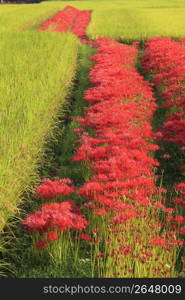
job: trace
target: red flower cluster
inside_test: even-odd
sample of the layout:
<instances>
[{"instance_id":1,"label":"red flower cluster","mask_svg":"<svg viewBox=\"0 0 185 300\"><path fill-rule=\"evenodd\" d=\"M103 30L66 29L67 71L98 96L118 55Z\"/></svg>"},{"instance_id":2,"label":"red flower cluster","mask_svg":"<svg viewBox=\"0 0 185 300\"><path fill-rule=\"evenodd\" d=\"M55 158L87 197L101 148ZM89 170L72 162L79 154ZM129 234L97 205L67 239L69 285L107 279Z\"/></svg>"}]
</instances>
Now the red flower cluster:
<instances>
[{"instance_id":1,"label":"red flower cluster","mask_svg":"<svg viewBox=\"0 0 185 300\"><path fill-rule=\"evenodd\" d=\"M53 181L49 179L44 179L42 180L42 184L37 187L37 197L40 198L49 199L53 199L57 200L59 197L60 196L67 196L73 193L74 192L74 188L70 186L68 186L72 184L72 181L68 178L64 178L56 181Z\"/></svg>"},{"instance_id":2,"label":"red flower cluster","mask_svg":"<svg viewBox=\"0 0 185 300\"><path fill-rule=\"evenodd\" d=\"M184 151L185 137L185 44L184 40L175 41L169 38L151 38L146 44L146 49L142 61L144 70L153 74L153 81L161 92L161 95L165 101L164 108L166 108L166 119L163 124L158 133L159 141L166 142L179 146L179 151ZM176 190L181 196L172 202L177 205L176 216L174 217L168 215L167 220L171 222L171 227L176 228L179 232L179 226L184 224L184 217L178 214L178 209L181 214L185 206L185 201L184 197L185 193L185 183L182 182L176 185ZM162 158L170 158L169 154L165 154ZM180 170L184 171L184 165L181 165Z\"/></svg>"},{"instance_id":3,"label":"red flower cluster","mask_svg":"<svg viewBox=\"0 0 185 300\"><path fill-rule=\"evenodd\" d=\"M89 11L81 11L74 7L70 6L66 6L63 10L57 13L56 15L40 25L40 30L50 30L58 32L65 32L70 31L72 32L80 38L85 40L86 34L86 28L90 20L91 12Z\"/></svg>"},{"instance_id":4,"label":"red flower cluster","mask_svg":"<svg viewBox=\"0 0 185 300\"><path fill-rule=\"evenodd\" d=\"M83 205L97 217L101 218L102 224L106 225L110 240L100 234L100 241L104 240L108 250L107 255L108 259L112 259L112 265L123 266L124 258L119 257L128 255L133 264L135 260L140 263L150 263L151 257L155 256L152 248L158 248L162 251L168 251L172 255L174 247L182 245L183 241L176 238L176 233L166 230L160 235L161 225L158 210L168 213L173 213L170 208L166 208L164 204L154 201L155 197L166 192L163 188L156 188L153 167L159 163L150 156L150 152L154 151L159 148L151 142L154 138L150 121L156 108L150 84L144 81L135 68L135 63L138 52L136 43L130 46L118 43L114 40L101 38L94 43L97 48L97 54L91 58L96 62L90 73L90 79L93 87L85 92L85 100L91 104L87 108L84 116L77 119L81 126L74 131L79 135L79 146L72 160L85 162L92 169L92 176L79 190L79 195L89 200ZM159 276L170 276L170 272L161 267L160 257L156 255L155 262L158 266L156 270L153 265L153 272ZM182 222L181 216L173 218L173 222L178 223ZM82 235L85 240L89 238ZM148 246L149 251L145 251ZM103 257L98 255L97 258Z\"/></svg>"},{"instance_id":5,"label":"red flower cluster","mask_svg":"<svg viewBox=\"0 0 185 300\"><path fill-rule=\"evenodd\" d=\"M27 216L23 222L23 226L24 224L30 232L36 232L40 233L47 232L51 230L55 229L59 231L66 231L71 228L75 230L82 230L86 228L87 222L76 210L76 209L72 201L65 201L67 202L59 203L55 203L45 204L41 206L41 209L32 214Z\"/></svg>"},{"instance_id":6,"label":"red flower cluster","mask_svg":"<svg viewBox=\"0 0 185 300\"><path fill-rule=\"evenodd\" d=\"M161 129L161 137L163 141L172 142L181 146L182 147L185 142L185 73L185 43L182 41L177 42L169 38L151 38L146 44L146 48L145 53L142 59L142 62L145 70L153 74L153 81L160 90L162 90L161 95L165 101L165 107L168 111L167 118L163 125Z\"/></svg>"},{"instance_id":7,"label":"red flower cluster","mask_svg":"<svg viewBox=\"0 0 185 300\"><path fill-rule=\"evenodd\" d=\"M158 147L150 142L153 138L151 126L149 122L156 107L150 86L138 73L134 65L138 51L134 45L130 46L122 44L110 39L102 38L97 40L96 45L98 53L91 58L96 62L90 73L90 77L91 81L94 86L85 92L85 99L91 104L86 111L85 117L76 119L81 123L80 138L80 145L73 159L76 161L89 161L93 172L93 177L80 188L79 194L93 202L92 206L96 215L105 215L107 210L112 210L116 211L119 217L113 218L114 223L117 219L126 220L137 215L135 207L138 205L148 206L155 189L152 167L159 164L148 153L157 149ZM86 128L93 130L93 136L86 132ZM129 204L124 203L124 199L130 199ZM120 218L120 212L125 214Z\"/></svg>"},{"instance_id":8,"label":"red flower cluster","mask_svg":"<svg viewBox=\"0 0 185 300\"><path fill-rule=\"evenodd\" d=\"M59 237L61 232L65 232L70 229L77 230L81 231L86 228L87 224L87 220L81 216L74 205L73 201L68 201L61 203L54 203L46 204L42 205L41 209L30 215L26 217L22 224L25 225L28 231L33 233L37 233L46 239L40 241L36 243L36 247L41 249L46 247L48 243L57 240Z\"/></svg>"}]
</instances>

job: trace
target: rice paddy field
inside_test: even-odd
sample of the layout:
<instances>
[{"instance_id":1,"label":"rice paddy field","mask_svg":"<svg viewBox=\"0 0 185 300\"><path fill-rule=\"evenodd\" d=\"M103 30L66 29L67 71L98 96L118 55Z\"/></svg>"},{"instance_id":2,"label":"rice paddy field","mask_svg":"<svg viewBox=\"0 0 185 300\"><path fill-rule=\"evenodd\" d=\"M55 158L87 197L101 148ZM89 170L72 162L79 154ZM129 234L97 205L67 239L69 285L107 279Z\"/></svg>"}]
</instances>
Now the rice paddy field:
<instances>
[{"instance_id":1,"label":"rice paddy field","mask_svg":"<svg viewBox=\"0 0 185 300\"><path fill-rule=\"evenodd\" d=\"M185 43L185 0L108 0L65 1L44 1L38 4L0 4L0 214L0 277L23 278L185 278L185 248L184 244L185 226Z\"/></svg>"}]
</instances>

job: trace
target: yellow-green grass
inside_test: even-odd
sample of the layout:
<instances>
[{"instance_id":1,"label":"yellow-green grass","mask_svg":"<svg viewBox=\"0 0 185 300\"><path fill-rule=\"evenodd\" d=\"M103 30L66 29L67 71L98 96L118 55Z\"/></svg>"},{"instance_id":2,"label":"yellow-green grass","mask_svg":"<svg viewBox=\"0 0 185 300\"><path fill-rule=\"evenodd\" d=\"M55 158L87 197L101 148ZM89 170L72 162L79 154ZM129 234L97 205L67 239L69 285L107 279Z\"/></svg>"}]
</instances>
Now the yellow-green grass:
<instances>
[{"instance_id":1,"label":"yellow-green grass","mask_svg":"<svg viewBox=\"0 0 185 300\"><path fill-rule=\"evenodd\" d=\"M35 25L39 24L53 15L60 9L56 4L54 7L40 4L36 5L37 4L33 5L1 5L0 8L0 32L4 32L24 30L28 28L35 29Z\"/></svg>"},{"instance_id":2,"label":"yellow-green grass","mask_svg":"<svg viewBox=\"0 0 185 300\"><path fill-rule=\"evenodd\" d=\"M93 0L89 1L46 1L39 4L23 5L0 5L0 31L14 31L28 29L36 29L41 22L53 15L59 10L61 10L67 5L71 5L81 9L91 10L92 14L91 21L88 27L87 32L89 38L94 39L101 36L120 39L123 40L144 40L150 37L157 36L166 36L178 38L185 37L185 1L183 0L174 1L160 0L116 0L112 1L108 0L96 1L98 0Z\"/></svg>"},{"instance_id":3,"label":"yellow-green grass","mask_svg":"<svg viewBox=\"0 0 185 300\"><path fill-rule=\"evenodd\" d=\"M165 8L161 9L157 8L135 9L136 8L129 9L127 8L119 10L117 9L112 9L111 12L108 5L105 9L99 10L101 9L94 10L91 22L88 28L88 34L89 38L94 39L98 37L103 36L114 38L122 40L145 40L148 38L156 36L164 36L178 38L185 37L185 8Z\"/></svg>"},{"instance_id":4,"label":"yellow-green grass","mask_svg":"<svg viewBox=\"0 0 185 300\"><path fill-rule=\"evenodd\" d=\"M185 7L185 3L184 0L133 0L75 0L71 1L65 0L49 0L42 3L43 4L47 4L47 5L52 3L56 4L57 2L60 6L67 5L77 5L82 8L89 7L93 8L93 9L98 7L105 8L106 8L108 4L112 8L118 8L118 6L121 8L129 7L133 8L160 7L160 8L167 7Z\"/></svg>"},{"instance_id":5,"label":"yellow-green grass","mask_svg":"<svg viewBox=\"0 0 185 300\"><path fill-rule=\"evenodd\" d=\"M77 60L79 43L76 37L71 34L63 34L40 32L23 32L21 33L0 33L0 50L2 55L0 62L0 88L1 92L0 101L0 230L3 228L9 218L15 214L24 192L29 189L30 185L37 180L37 168L43 153L46 140L51 136L52 130L56 124L57 116L61 111L75 75Z\"/></svg>"}]
</instances>

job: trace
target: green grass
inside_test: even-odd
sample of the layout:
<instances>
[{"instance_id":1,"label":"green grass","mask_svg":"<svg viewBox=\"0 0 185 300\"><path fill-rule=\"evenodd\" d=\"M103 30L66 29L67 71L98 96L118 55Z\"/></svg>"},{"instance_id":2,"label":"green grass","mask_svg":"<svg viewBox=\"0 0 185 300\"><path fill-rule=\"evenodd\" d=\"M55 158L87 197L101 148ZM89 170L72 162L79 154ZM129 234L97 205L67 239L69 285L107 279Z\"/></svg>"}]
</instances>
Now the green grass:
<instances>
[{"instance_id":1,"label":"green grass","mask_svg":"<svg viewBox=\"0 0 185 300\"><path fill-rule=\"evenodd\" d=\"M84 107L87 106L87 102L84 99L84 91L88 89L89 87L88 73L91 66L92 66L92 62L89 58L89 56L94 54L95 50L92 48L85 45L81 45L80 52L80 58L77 77L78 78L77 85L77 89L75 89L73 96L72 110L73 111L69 112L71 119L65 129L61 146L60 161L59 165L61 166L59 172L59 177L68 177L72 179L76 185L82 184L84 181L83 173L84 169L83 165L79 162L72 161L72 158L76 150L78 136L74 133L74 129L79 127L79 123L76 122L76 118L83 115Z\"/></svg>"},{"instance_id":2,"label":"green grass","mask_svg":"<svg viewBox=\"0 0 185 300\"><path fill-rule=\"evenodd\" d=\"M66 96L71 87L75 72L77 62L78 44L77 38L70 34L65 35L45 33L23 32L25 33L12 33L0 34L0 47L2 55L0 62L0 88L1 92L0 105L0 179L0 231L8 219L15 214L17 206L20 202L22 194L36 179L36 171L43 152L45 141L51 133L52 129L55 124L55 120L65 101Z\"/></svg>"}]
</instances>

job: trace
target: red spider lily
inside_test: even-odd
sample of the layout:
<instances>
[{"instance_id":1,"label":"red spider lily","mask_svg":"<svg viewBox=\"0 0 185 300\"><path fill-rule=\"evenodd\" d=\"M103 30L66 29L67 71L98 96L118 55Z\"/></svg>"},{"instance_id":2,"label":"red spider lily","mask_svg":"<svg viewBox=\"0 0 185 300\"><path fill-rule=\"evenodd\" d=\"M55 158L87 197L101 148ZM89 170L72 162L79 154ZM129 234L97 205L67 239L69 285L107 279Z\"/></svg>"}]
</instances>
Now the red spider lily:
<instances>
[{"instance_id":1,"label":"red spider lily","mask_svg":"<svg viewBox=\"0 0 185 300\"><path fill-rule=\"evenodd\" d=\"M96 139L89 136L85 131L81 138L81 145L75 155L73 160L93 162L91 167L95 172L94 180L87 182L80 190L80 195L99 202L109 207L116 205L114 200L122 195L128 195L128 186L130 183L130 193L136 181L129 182L125 181L125 176L129 181L134 175L137 180L137 184L141 186L138 180L138 176L141 171L141 161L143 161L143 172L144 170L144 164L150 166L158 163L149 157L144 158L144 151L140 152L141 146L148 148L148 151L156 149L155 146L145 142L142 137L144 131L138 126L136 121L135 127L132 125L134 117L145 122L148 118L145 112L139 114L139 110L143 111L143 104L141 108L137 103L114 100L115 98L120 99L128 96L129 86L124 89L125 82L125 73L132 81L134 74L141 85L141 79L134 70L134 60L137 50L132 47L120 44L112 40L106 39L99 39L96 45L100 52L92 57L97 63L90 73L91 80L96 86L85 93L85 97L87 101L96 101L101 103L93 105L87 110L85 118L78 119L83 127L91 127L97 131ZM138 202L148 205L149 201L142 198L148 194L148 188L142 190L142 194L137 192ZM113 185L116 180L120 186L120 192L116 192L108 187L111 182ZM153 186L153 180L147 177L142 176L142 185L146 181L146 185ZM116 90L112 80L115 75L113 70L117 70L118 83ZM146 127L149 124L144 123L146 136L151 136L151 127L147 132ZM149 100L149 96L153 100L151 92L147 93L148 98L145 104L148 108ZM142 92L145 96L145 90L142 86L142 89L139 88L135 95ZM122 66L124 63L128 65L126 71ZM150 109L146 111L151 115L151 104ZM132 75L132 78L129 73L129 66ZM99 145L102 139L104 145ZM134 90L132 90L132 97L134 97ZM137 194L132 191L133 197ZM139 167L136 167L138 159ZM129 149L133 149L129 154ZM118 91L120 85L121 90ZM110 94L108 89L110 87ZM129 122L131 123L128 127Z\"/></svg>"},{"instance_id":2,"label":"red spider lily","mask_svg":"<svg viewBox=\"0 0 185 300\"><path fill-rule=\"evenodd\" d=\"M180 229L180 233L184 235L185 235L185 227L181 227Z\"/></svg>"},{"instance_id":3,"label":"red spider lily","mask_svg":"<svg viewBox=\"0 0 185 300\"><path fill-rule=\"evenodd\" d=\"M176 188L178 192L179 191L181 194L185 195L185 183L184 182L176 184Z\"/></svg>"},{"instance_id":4,"label":"red spider lily","mask_svg":"<svg viewBox=\"0 0 185 300\"><path fill-rule=\"evenodd\" d=\"M47 231L47 240L50 241L54 241L58 239L58 236L57 232L53 231L49 231L48 233Z\"/></svg>"},{"instance_id":5,"label":"red spider lily","mask_svg":"<svg viewBox=\"0 0 185 300\"><path fill-rule=\"evenodd\" d=\"M166 219L167 222L169 222L173 221L173 217L171 216L167 216Z\"/></svg>"},{"instance_id":6,"label":"red spider lily","mask_svg":"<svg viewBox=\"0 0 185 300\"><path fill-rule=\"evenodd\" d=\"M136 71L134 66L137 49L134 47L120 44L113 40L109 39L99 39L96 43L98 53L92 57L96 63L90 73L90 79L95 86L85 92L85 99L93 104L87 110L84 118L78 118L84 131L80 138L81 144L76 153L73 159L77 161L89 161L95 176L80 189L80 195L110 207L116 207L117 198L125 196L130 198L136 201L140 204L148 206L150 202L149 198L154 192L154 176L151 170L152 166L159 164L147 154L149 152L157 149L157 146L150 143L146 139L153 138L151 128L148 121L156 107L150 87ZM93 128L96 132L96 139L89 136L85 130L85 127Z\"/></svg>"},{"instance_id":7,"label":"red spider lily","mask_svg":"<svg viewBox=\"0 0 185 300\"><path fill-rule=\"evenodd\" d=\"M180 215L176 215L174 219L174 221L178 224L183 224L185 220L185 218L184 217Z\"/></svg>"},{"instance_id":8,"label":"red spider lily","mask_svg":"<svg viewBox=\"0 0 185 300\"><path fill-rule=\"evenodd\" d=\"M138 213L137 212L133 210L133 211L130 210L129 212L120 214L119 212L114 218L113 216L112 223L115 224L120 224L124 223L129 220L138 216Z\"/></svg>"},{"instance_id":9,"label":"red spider lily","mask_svg":"<svg viewBox=\"0 0 185 300\"><path fill-rule=\"evenodd\" d=\"M164 208L163 211L169 214L173 214L171 213L175 212L175 209L170 207L171 208Z\"/></svg>"},{"instance_id":10,"label":"red spider lily","mask_svg":"<svg viewBox=\"0 0 185 300\"><path fill-rule=\"evenodd\" d=\"M124 255L124 256L128 255L132 253L132 250L130 246L123 246L118 249L118 254Z\"/></svg>"},{"instance_id":11,"label":"red spider lily","mask_svg":"<svg viewBox=\"0 0 185 300\"><path fill-rule=\"evenodd\" d=\"M92 228L92 232L95 234L99 232L100 229L98 228Z\"/></svg>"},{"instance_id":12,"label":"red spider lily","mask_svg":"<svg viewBox=\"0 0 185 300\"><path fill-rule=\"evenodd\" d=\"M47 242L45 241L40 241L34 244L36 245L34 245L36 248L41 250L47 247Z\"/></svg>"},{"instance_id":13,"label":"red spider lily","mask_svg":"<svg viewBox=\"0 0 185 300\"><path fill-rule=\"evenodd\" d=\"M55 181L53 181L49 179L43 179L41 185L37 187L37 196L38 198L51 199L55 199L57 200L60 195L63 196L67 196L73 193L74 192L74 188L68 185L72 183L70 179L66 178Z\"/></svg>"},{"instance_id":14,"label":"red spider lily","mask_svg":"<svg viewBox=\"0 0 185 300\"><path fill-rule=\"evenodd\" d=\"M104 254L100 252L101 253L98 253L96 257L99 258L103 258L104 256Z\"/></svg>"},{"instance_id":15,"label":"red spider lily","mask_svg":"<svg viewBox=\"0 0 185 300\"><path fill-rule=\"evenodd\" d=\"M40 30L50 30L58 32L65 32L69 31L73 33L83 40L86 38L86 30L87 26L90 21L91 13L90 11L81 11L74 7L70 6L66 6L63 10L57 13L56 15L40 25Z\"/></svg>"},{"instance_id":16,"label":"red spider lily","mask_svg":"<svg viewBox=\"0 0 185 300\"><path fill-rule=\"evenodd\" d=\"M152 244L155 246L165 246L166 242L166 240L162 238L156 238L152 240Z\"/></svg>"},{"instance_id":17,"label":"red spider lily","mask_svg":"<svg viewBox=\"0 0 185 300\"><path fill-rule=\"evenodd\" d=\"M163 106L166 110L166 119L156 135L159 142L170 143L166 145L170 148L169 144L175 144L175 147L182 151L185 149L184 145L185 141L185 90L184 86L185 74L185 45L184 40L176 41L170 38L151 38L146 44L146 49L142 61L143 67L145 71L152 73L152 81L160 91L164 102ZM176 206L177 211L169 211L170 207L163 210L167 213L171 213L178 214L174 217L169 216L165 219L171 222L171 229L180 228L178 227L184 223L184 218L182 215L178 215L179 205L181 210L185 207L184 197L185 193L185 183L181 182L174 186L180 197L172 201ZM168 159L171 157L167 153L163 155L163 159ZM181 165L178 171L184 172L185 166ZM175 240L173 244L178 244Z\"/></svg>"},{"instance_id":18,"label":"red spider lily","mask_svg":"<svg viewBox=\"0 0 185 300\"><path fill-rule=\"evenodd\" d=\"M87 234L81 234L80 237L81 240L91 241L91 237Z\"/></svg>"},{"instance_id":19,"label":"red spider lily","mask_svg":"<svg viewBox=\"0 0 185 300\"><path fill-rule=\"evenodd\" d=\"M94 213L96 216L103 216L108 214L108 212L104 209L97 209L99 210L95 210Z\"/></svg>"},{"instance_id":20,"label":"red spider lily","mask_svg":"<svg viewBox=\"0 0 185 300\"><path fill-rule=\"evenodd\" d=\"M80 230L84 229L87 225L87 221L81 216L75 212L74 211L74 206L72 201L67 201L69 202L58 203L54 203L46 204L42 205L41 209L30 215L26 217L23 223L30 232L36 232L40 233L44 232L48 232L48 230L55 228L58 232L63 231L69 230L71 228L75 230Z\"/></svg>"},{"instance_id":21,"label":"red spider lily","mask_svg":"<svg viewBox=\"0 0 185 300\"><path fill-rule=\"evenodd\" d=\"M168 142L172 142L180 146L184 143L185 139L185 122L184 118L185 116L184 112L185 104L184 75L185 73L185 57L184 55L185 47L184 43L179 43L169 38L151 38L146 44L146 50L142 60L143 65L145 70L153 73L153 81L162 91L161 95L165 101L165 108L170 109L176 107L177 109L173 112L169 111L167 114L167 118L160 130L163 140Z\"/></svg>"},{"instance_id":22,"label":"red spider lily","mask_svg":"<svg viewBox=\"0 0 185 300\"><path fill-rule=\"evenodd\" d=\"M177 198L173 200L173 203L176 204L182 204L183 202L183 198Z\"/></svg>"},{"instance_id":23,"label":"red spider lily","mask_svg":"<svg viewBox=\"0 0 185 300\"><path fill-rule=\"evenodd\" d=\"M95 64L90 73L91 88L86 91L84 96L89 105L86 110L84 117L77 119L80 128L75 129L79 136L79 146L73 158L74 161L88 162L92 172L92 177L79 188L78 194L88 201L82 206L91 210L98 220L105 215L109 222L107 230L111 237L105 240L111 248L111 242L116 240L118 249L110 250L110 256L112 257L118 254L125 255L131 255L143 263L149 260L152 254L144 248L148 246L152 248L157 246L168 247L172 245L179 245L183 242L174 238L166 239L167 233L162 233L161 237L157 236L162 224L157 220L151 224L147 212L153 208L154 214L159 207L168 214L171 208L166 209L164 205L153 200L155 195L166 191L161 189L156 190L154 173L153 168L160 164L150 156L150 152L159 148L151 142L155 138L150 122L153 116L156 106L150 84L144 81L143 77L139 75L135 67L135 63L138 52L136 44L130 46L119 43L112 39L100 38L94 44L98 51L92 58ZM86 229L88 222L78 212L71 201L60 203L44 204L39 211L27 217L23 223L31 232L48 233L51 239L56 237L51 232L55 231L57 235L70 229L81 230ZM68 7L64 11L68 16L65 21L64 13L56 17L56 30L61 31L71 30L82 38L85 36L84 29L75 27L75 18L79 20L88 20L88 14L82 14L78 10ZM69 182L59 181L53 182L44 181L44 188L38 188L38 194L47 198L56 198L60 195L64 196L69 195L74 191ZM136 232L140 237L141 233L138 225L132 224L133 219L139 224L146 223L149 234L148 239L139 255L134 252L133 246L128 245L128 240L119 238L120 233L123 237L127 229L132 233ZM92 239L88 234L80 234L81 239L98 243L101 239ZM180 221L173 218L172 226ZM102 258L103 254L99 253L96 258ZM142 244L143 240L139 238L138 243ZM93 132L93 136L88 132Z\"/></svg>"},{"instance_id":24,"label":"red spider lily","mask_svg":"<svg viewBox=\"0 0 185 300\"><path fill-rule=\"evenodd\" d=\"M90 73L90 79L93 86L85 92L85 100L90 104L86 110L84 117L77 118L79 125L79 145L73 159L75 161L88 162L92 171L92 177L79 188L79 195L87 200L83 206L91 210L93 214L100 217L106 214L110 224L113 228L108 229L111 236L109 240L105 238L105 242L111 247L111 243L120 233L127 229L120 229L120 226L127 228L132 231L138 231L139 236L142 234L134 223L133 218L138 222L144 220L148 225L151 230L148 238L151 243L144 242L146 247L166 246L166 232L162 238L158 236L159 229L163 225L158 222L150 224L151 221L145 212L152 207L157 212L156 208L160 208L167 213L172 213L172 208L165 208L164 202L167 200L163 195L167 190L160 188L156 189L155 184L155 176L152 168L160 164L148 154L160 148L151 142L156 137L152 132L150 121L156 108L150 84L146 83L138 73L135 67L135 61L138 51L136 45L132 46L121 44L112 39L100 38L95 43L98 52L91 58L96 62ZM126 241L117 240L118 244L117 249L112 252L111 257L118 254L135 256L140 261L145 262L149 260L152 254L142 252L140 256L134 254L135 249L130 250L130 246L121 246ZM162 203L154 201L152 197L161 194ZM93 136L87 132L87 127L93 131ZM142 245L143 240L138 238L138 243ZM173 238L173 245L177 242Z\"/></svg>"}]
</instances>

